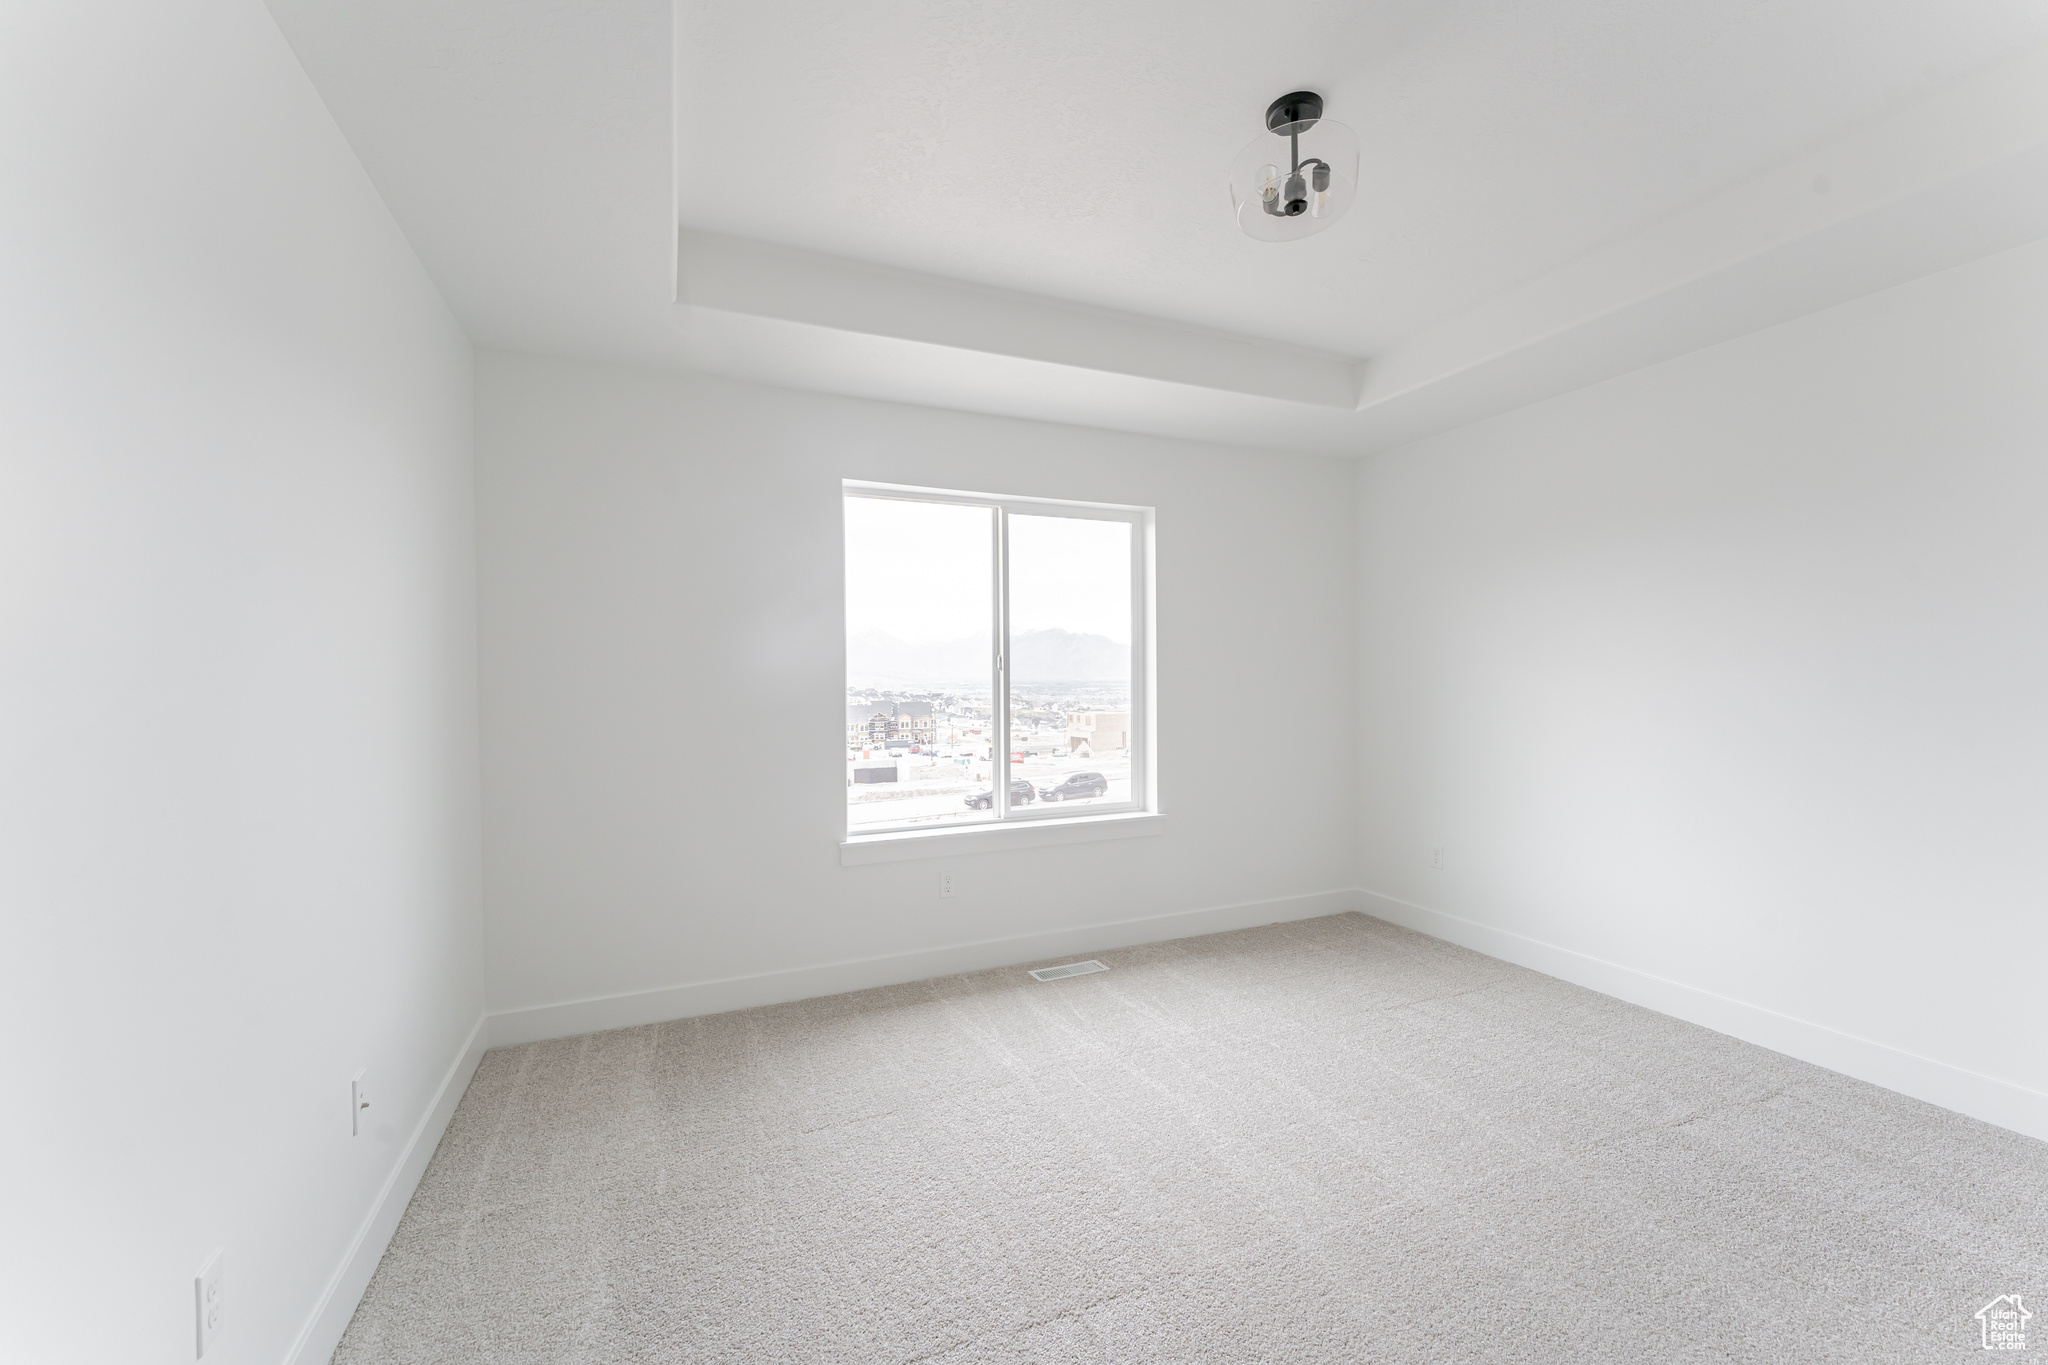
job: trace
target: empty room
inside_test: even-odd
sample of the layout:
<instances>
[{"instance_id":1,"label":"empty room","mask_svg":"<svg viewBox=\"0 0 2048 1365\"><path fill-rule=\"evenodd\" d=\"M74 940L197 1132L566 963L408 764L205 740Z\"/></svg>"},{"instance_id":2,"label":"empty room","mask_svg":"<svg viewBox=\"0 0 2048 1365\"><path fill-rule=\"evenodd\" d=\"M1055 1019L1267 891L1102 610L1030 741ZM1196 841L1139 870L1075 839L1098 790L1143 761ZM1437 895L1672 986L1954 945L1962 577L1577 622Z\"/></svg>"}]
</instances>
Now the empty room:
<instances>
[{"instance_id":1,"label":"empty room","mask_svg":"<svg viewBox=\"0 0 2048 1365\"><path fill-rule=\"evenodd\" d=\"M12 1059L0 1136L0 1360L28 1365L1339 1365L1418 1362L1918 1362L2048 1352L2048 899L2048 9L2037 0L1280 0L849 0L9 0L0 21L0 1012Z\"/></svg>"}]
</instances>

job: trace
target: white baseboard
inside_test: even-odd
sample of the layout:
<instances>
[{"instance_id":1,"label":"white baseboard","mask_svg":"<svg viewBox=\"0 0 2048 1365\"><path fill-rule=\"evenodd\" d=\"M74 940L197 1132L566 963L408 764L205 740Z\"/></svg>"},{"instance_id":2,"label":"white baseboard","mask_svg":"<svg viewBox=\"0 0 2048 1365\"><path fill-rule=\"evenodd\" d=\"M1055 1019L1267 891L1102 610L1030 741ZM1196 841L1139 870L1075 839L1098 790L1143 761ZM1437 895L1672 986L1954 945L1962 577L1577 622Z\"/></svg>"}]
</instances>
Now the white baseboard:
<instances>
[{"instance_id":1,"label":"white baseboard","mask_svg":"<svg viewBox=\"0 0 2048 1365\"><path fill-rule=\"evenodd\" d=\"M1364 913L1770 1049L1783 1054L2039 1139L2048 1140L2048 1096L2030 1089L1659 976L1363 889L1357 902Z\"/></svg>"},{"instance_id":2,"label":"white baseboard","mask_svg":"<svg viewBox=\"0 0 2048 1365\"><path fill-rule=\"evenodd\" d=\"M940 948L503 1011L490 1014L490 1047L499 1047L909 982L940 976L1351 911L1358 908L1358 893L1348 889L968 943Z\"/></svg>"},{"instance_id":3,"label":"white baseboard","mask_svg":"<svg viewBox=\"0 0 2048 1365\"><path fill-rule=\"evenodd\" d=\"M400 1157L304 1327L286 1355L284 1365L326 1365L340 1341L457 1106L486 1049L488 1015L480 1016L443 1078L433 1100L415 1128Z\"/></svg>"}]
</instances>

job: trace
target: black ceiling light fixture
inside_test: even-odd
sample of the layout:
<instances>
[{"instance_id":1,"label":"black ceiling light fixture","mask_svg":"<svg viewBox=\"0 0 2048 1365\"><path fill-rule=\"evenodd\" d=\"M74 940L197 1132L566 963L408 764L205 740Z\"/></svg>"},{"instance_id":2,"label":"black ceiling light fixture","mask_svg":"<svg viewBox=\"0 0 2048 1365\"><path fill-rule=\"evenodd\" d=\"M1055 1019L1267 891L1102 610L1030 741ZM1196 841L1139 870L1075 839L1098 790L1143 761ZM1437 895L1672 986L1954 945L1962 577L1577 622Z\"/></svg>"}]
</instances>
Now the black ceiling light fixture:
<instances>
[{"instance_id":1,"label":"black ceiling light fixture","mask_svg":"<svg viewBox=\"0 0 2048 1365\"><path fill-rule=\"evenodd\" d=\"M1311 91L1295 91L1273 101L1266 111L1266 132L1241 152L1232 165L1231 197L1240 227L1250 236L1265 241L1284 241L1309 236L1331 225L1349 206L1357 188L1358 142L1351 129L1323 118L1323 97Z\"/></svg>"}]
</instances>

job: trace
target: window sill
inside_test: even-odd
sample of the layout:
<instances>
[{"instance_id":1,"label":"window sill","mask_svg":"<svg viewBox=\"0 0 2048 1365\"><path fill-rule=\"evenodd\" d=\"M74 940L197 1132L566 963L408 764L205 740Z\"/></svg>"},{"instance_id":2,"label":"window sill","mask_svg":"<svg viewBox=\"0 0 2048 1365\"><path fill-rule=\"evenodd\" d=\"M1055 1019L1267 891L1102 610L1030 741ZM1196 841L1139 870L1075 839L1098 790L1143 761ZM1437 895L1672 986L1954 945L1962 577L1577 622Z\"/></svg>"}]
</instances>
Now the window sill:
<instances>
[{"instance_id":1,"label":"window sill","mask_svg":"<svg viewBox=\"0 0 2048 1365\"><path fill-rule=\"evenodd\" d=\"M1030 821L996 826L904 831L849 837L840 844L840 862L845 866L1011 850L1059 844L1148 836L1164 833L1165 815L1138 811L1102 816Z\"/></svg>"}]
</instances>

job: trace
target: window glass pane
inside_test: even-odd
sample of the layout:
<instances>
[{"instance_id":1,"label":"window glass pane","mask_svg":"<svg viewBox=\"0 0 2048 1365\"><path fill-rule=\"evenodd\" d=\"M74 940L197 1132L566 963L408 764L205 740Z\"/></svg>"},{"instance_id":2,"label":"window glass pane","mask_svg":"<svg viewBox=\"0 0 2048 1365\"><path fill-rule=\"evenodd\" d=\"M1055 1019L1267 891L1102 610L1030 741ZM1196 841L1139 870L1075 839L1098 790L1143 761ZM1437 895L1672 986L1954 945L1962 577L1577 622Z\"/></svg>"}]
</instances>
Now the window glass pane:
<instances>
[{"instance_id":1,"label":"window glass pane","mask_svg":"<svg viewBox=\"0 0 2048 1365\"><path fill-rule=\"evenodd\" d=\"M1125 802L1132 800L1132 526L1129 522L1014 514L1008 518L1010 633L1010 773L1029 787L1030 804L1020 801L1027 787L1013 784L1013 812Z\"/></svg>"},{"instance_id":2,"label":"window glass pane","mask_svg":"<svg viewBox=\"0 0 2048 1365\"><path fill-rule=\"evenodd\" d=\"M988 795L994 771L992 695L994 511L985 508L862 497L846 498L847 738L846 784L849 831L893 825L950 823L994 818Z\"/></svg>"}]
</instances>

